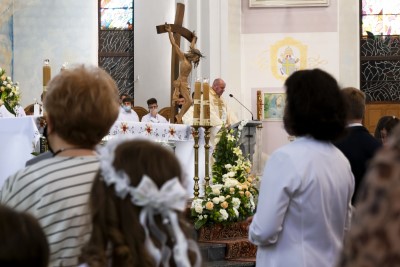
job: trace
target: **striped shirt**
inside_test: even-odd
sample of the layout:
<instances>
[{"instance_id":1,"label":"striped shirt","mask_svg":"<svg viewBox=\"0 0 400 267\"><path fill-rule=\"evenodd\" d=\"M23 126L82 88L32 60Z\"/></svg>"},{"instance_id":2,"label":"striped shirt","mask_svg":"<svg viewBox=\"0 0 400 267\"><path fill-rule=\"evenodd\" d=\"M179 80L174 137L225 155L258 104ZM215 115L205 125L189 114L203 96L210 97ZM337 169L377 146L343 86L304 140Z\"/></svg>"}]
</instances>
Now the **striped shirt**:
<instances>
[{"instance_id":1,"label":"striped shirt","mask_svg":"<svg viewBox=\"0 0 400 267\"><path fill-rule=\"evenodd\" d=\"M19 211L25 211L30 213L38 219L45 232L50 246L50 267L60 267L77 266L82 247L89 239L91 231L91 219L88 205L90 192L93 180L99 168L99 162L97 156L86 156L84 157L55 157L41 161L18 172L14 175L9 177L0 190L0 202Z\"/></svg>"}]
</instances>

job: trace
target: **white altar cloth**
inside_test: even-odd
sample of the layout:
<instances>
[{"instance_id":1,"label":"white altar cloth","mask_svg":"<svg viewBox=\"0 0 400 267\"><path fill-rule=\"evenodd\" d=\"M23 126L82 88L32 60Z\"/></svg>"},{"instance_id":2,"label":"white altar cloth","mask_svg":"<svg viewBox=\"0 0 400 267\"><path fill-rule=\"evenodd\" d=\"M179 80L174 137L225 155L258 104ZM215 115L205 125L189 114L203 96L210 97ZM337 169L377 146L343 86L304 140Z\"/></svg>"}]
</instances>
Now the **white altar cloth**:
<instances>
[{"instance_id":1,"label":"white altar cloth","mask_svg":"<svg viewBox=\"0 0 400 267\"><path fill-rule=\"evenodd\" d=\"M36 121L35 117L29 116L24 117L0 118L0 143L1 141L0 150L0 189L6 178L22 168L24 168L26 161L33 157L31 153L33 152L40 137L38 129L36 125Z\"/></svg>"},{"instance_id":2,"label":"white altar cloth","mask_svg":"<svg viewBox=\"0 0 400 267\"><path fill-rule=\"evenodd\" d=\"M162 123L140 122L131 122L117 121L112 127L109 134L105 139L106 140L121 135L125 135L149 137L149 138L159 142L167 142L174 147L175 154L181 164L185 187L190 195L193 196L194 188L194 140L192 134L192 129L190 125ZM202 127L199 136L199 178L200 192L203 192L204 177L205 173L204 166L205 159L204 154L204 132Z\"/></svg>"},{"instance_id":3,"label":"white altar cloth","mask_svg":"<svg viewBox=\"0 0 400 267\"><path fill-rule=\"evenodd\" d=\"M186 141L190 138L191 134L191 127L187 125L177 124L162 123L140 122L132 122L118 121L111 127L109 135L111 136L120 135L128 135L149 137L157 141Z\"/></svg>"}]
</instances>

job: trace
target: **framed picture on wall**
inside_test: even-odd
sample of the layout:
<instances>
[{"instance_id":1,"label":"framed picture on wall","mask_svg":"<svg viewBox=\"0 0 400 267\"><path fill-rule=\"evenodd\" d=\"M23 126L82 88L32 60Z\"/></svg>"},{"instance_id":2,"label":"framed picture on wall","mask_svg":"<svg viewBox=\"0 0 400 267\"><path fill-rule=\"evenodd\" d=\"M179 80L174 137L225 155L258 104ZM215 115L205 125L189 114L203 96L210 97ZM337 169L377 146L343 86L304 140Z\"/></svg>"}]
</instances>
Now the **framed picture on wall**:
<instances>
[{"instance_id":1,"label":"framed picture on wall","mask_svg":"<svg viewBox=\"0 0 400 267\"><path fill-rule=\"evenodd\" d=\"M263 95L263 101L264 105L263 118L264 121L282 121L285 107L286 99L286 94L281 92L265 92Z\"/></svg>"},{"instance_id":2,"label":"framed picture on wall","mask_svg":"<svg viewBox=\"0 0 400 267\"><path fill-rule=\"evenodd\" d=\"M328 6L329 4L329 0L249 0L249 6L252 7L294 7L313 6Z\"/></svg>"}]
</instances>

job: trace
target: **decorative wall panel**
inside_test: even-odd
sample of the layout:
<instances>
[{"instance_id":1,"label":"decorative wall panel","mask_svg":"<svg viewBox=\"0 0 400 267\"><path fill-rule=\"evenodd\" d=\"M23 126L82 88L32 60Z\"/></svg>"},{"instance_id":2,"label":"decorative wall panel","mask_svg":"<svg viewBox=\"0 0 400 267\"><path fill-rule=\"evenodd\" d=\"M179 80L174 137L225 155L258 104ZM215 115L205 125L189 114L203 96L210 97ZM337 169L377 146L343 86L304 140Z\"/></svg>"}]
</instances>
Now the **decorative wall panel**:
<instances>
[{"instance_id":1,"label":"decorative wall panel","mask_svg":"<svg viewBox=\"0 0 400 267\"><path fill-rule=\"evenodd\" d=\"M99 57L99 65L107 71L115 80L118 86L120 93L126 93L132 96L134 95L134 74L133 76L134 70L134 57Z\"/></svg>"},{"instance_id":2,"label":"decorative wall panel","mask_svg":"<svg viewBox=\"0 0 400 267\"><path fill-rule=\"evenodd\" d=\"M372 35L361 40L360 54L361 58L360 78L361 86L361 90L365 92L367 97L367 102L392 101L400 101L400 40L399 36L374 36Z\"/></svg>"},{"instance_id":3,"label":"decorative wall panel","mask_svg":"<svg viewBox=\"0 0 400 267\"><path fill-rule=\"evenodd\" d=\"M109 31L100 31L99 38L99 52L102 53L116 52L125 53L134 53L134 31L123 31L119 30L113 31L107 30Z\"/></svg>"},{"instance_id":4,"label":"decorative wall panel","mask_svg":"<svg viewBox=\"0 0 400 267\"><path fill-rule=\"evenodd\" d=\"M103 1L99 0L99 30L99 38L98 59L99 65L109 73L116 81L120 94L125 93L134 98L134 37L133 8L134 0L113 0ZM120 12L125 13L121 18ZM122 19L126 16L130 17L127 19ZM127 14L131 12L133 14Z\"/></svg>"}]
</instances>

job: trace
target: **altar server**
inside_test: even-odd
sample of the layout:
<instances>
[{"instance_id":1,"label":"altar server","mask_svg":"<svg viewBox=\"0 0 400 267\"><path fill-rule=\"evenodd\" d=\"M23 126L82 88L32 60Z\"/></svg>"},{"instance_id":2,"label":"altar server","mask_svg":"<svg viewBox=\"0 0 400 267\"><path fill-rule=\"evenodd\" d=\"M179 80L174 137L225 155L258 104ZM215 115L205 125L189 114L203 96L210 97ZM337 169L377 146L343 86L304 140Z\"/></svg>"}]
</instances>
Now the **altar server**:
<instances>
[{"instance_id":1,"label":"altar server","mask_svg":"<svg viewBox=\"0 0 400 267\"><path fill-rule=\"evenodd\" d=\"M122 102L120 109L119 114L117 121L124 121L139 122L139 118L137 114L132 108L133 103L133 99L129 97L127 97L123 99Z\"/></svg>"},{"instance_id":2,"label":"altar server","mask_svg":"<svg viewBox=\"0 0 400 267\"><path fill-rule=\"evenodd\" d=\"M115 82L108 73L97 67L78 66L71 69L65 69L50 81L45 98L44 105L46 112L48 145L54 156L39 162L20 171L8 178L0 191L0 202L17 210L29 212L38 219L46 235L50 245L50 266L77 266L82 245L88 241L91 231L90 217L88 208L89 194L94 178L99 168L99 160L94 148L108 132L118 115L118 90Z\"/></svg>"},{"instance_id":3,"label":"altar server","mask_svg":"<svg viewBox=\"0 0 400 267\"><path fill-rule=\"evenodd\" d=\"M147 100L147 101L149 112L149 113L143 116L141 122L163 123L168 123L168 122L165 117L161 116L163 115L158 114L158 106L157 101L155 98L151 98Z\"/></svg>"}]
</instances>

